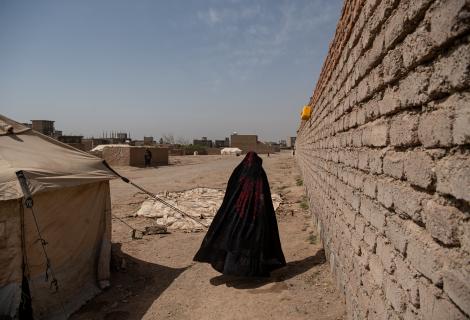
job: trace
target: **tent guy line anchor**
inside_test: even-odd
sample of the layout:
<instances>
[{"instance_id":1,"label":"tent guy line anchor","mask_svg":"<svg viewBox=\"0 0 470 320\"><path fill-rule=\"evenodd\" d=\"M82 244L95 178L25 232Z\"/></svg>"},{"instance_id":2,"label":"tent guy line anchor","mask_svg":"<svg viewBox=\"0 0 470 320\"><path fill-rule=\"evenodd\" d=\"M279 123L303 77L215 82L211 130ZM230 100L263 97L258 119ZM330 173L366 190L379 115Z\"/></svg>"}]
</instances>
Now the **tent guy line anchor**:
<instances>
[{"instance_id":1,"label":"tent guy line anchor","mask_svg":"<svg viewBox=\"0 0 470 320\"><path fill-rule=\"evenodd\" d=\"M207 229L207 226L198 221L192 217L188 214L159 197L153 193L134 183L127 178L121 175L111 168L108 163L104 160L103 159L103 164L114 174L126 183L130 184L136 188L140 190L151 197L152 198L170 208L200 225L205 229Z\"/></svg>"},{"instance_id":2,"label":"tent guy line anchor","mask_svg":"<svg viewBox=\"0 0 470 320\"><path fill-rule=\"evenodd\" d=\"M141 232L139 233L143 235L145 231L139 230L133 227L126 222L122 219L113 214L112 213L113 218L117 219L119 221L125 225L132 230L132 232L131 236L133 240L135 240L142 239L143 237L139 235L140 236L137 236L137 232Z\"/></svg>"},{"instance_id":3,"label":"tent guy line anchor","mask_svg":"<svg viewBox=\"0 0 470 320\"><path fill-rule=\"evenodd\" d=\"M47 253L46 247L48 243L43 237L40 230L38 221L33 207L34 203L30 189L28 185L27 179L22 170L15 172L23 192L24 198L24 203L26 208L30 209L32 214L36 229L37 230L38 238L35 242L40 242L44 256L46 261L45 280L47 283L49 280L49 272L51 277L50 289L53 289L56 294L59 290L59 285L49 257ZM62 309L64 319L68 319L67 318L64 305L59 295L58 299ZM26 252L22 253L26 255Z\"/></svg>"}]
</instances>

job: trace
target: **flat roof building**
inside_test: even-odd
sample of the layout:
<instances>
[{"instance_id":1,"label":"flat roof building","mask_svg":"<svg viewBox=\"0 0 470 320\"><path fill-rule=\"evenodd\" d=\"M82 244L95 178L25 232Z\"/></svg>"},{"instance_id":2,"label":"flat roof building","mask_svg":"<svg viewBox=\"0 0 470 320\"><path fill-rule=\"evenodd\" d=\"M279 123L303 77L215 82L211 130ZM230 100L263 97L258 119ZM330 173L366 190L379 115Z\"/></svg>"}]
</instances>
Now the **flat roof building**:
<instances>
[{"instance_id":1,"label":"flat roof building","mask_svg":"<svg viewBox=\"0 0 470 320\"><path fill-rule=\"evenodd\" d=\"M54 122L56 121L46 120L31 120L32 123L31 128L36 131L48 136L53 136L54 134Z\"/></svg>"},{"instance_id":2,"label":"flat roof building","mask_svg":"<svg viewBox=\"0 0 470 320\"><path fill-rule=\"evenodd\" d=\"M262 154L271 153L276 152L276 148L274 148L269 145L262 142L258 141L258 135L251 135L237 134L235 133L231 135L230 147L235 148L239 148L245 153L252 151Z\"/></svg>"},{"instance_id":3,"label":"flat roof building","mask_svg":"<svg viewBox=\"0 0 470 320\"><path fill-rule=\"evenodd\" d=\"M212 140L208 140L207 137L203 137L199 140L200 139L194 139L193 141L193 145L201 146L205 147L212 148L213 144Z\"/></svg>"}]
</instances>

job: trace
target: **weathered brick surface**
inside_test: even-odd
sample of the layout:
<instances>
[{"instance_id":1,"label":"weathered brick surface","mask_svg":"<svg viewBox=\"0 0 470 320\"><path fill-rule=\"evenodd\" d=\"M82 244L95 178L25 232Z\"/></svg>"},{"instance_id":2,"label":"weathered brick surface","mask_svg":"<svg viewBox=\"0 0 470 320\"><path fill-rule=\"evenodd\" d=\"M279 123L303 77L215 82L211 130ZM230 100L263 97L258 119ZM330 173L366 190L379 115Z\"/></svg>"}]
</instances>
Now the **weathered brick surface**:
<instances>
[{"instance_id":1,"label":"weathered brick surface","mask_svg":"<svg viewBox=\"0 0 470 320\"><path fill-rule=\"evenodd\" d=\"M459 228L466 216L459 211L459 210L451 206L443 206L431 200L426 203L424 210L426 229L430 232L432 237L446 245L459 245Z\"/></svg>"},{"instance_id":2,"label":"weathered brick surface","mask_svg":"<svg viewBox=\"0 0 470 320\"><path fill-rule=\"evenodd\" d=\"M418 116L410 114L403 114L393 119L390 132L390 144L393 146L405 146L416 145L418 142L418 136L417 132L418 126Z\"/></svg>"},{"instance_id":3,"label":"weathered brick surface","mask_svg":"<svg viewBox=\"0 0 470 320\"><path fill-rule=\"evenodd\" d=\"M398 179L402 179L404 175L404 166L405 154L401 152L388 151L383 160L383 172L388 175L389 175Z\"/></svg>"},{"instance_id":4,"label":"weathered brick surface","mask_svg":"<svg viewBox=\"0 0 470 320\"><path fill-rule=\"evenodd\" d=\"M411 302L414 306L419 308L419 300L418 281L417 272L412 270L409 266L406 261L399 258L395 260L396 269L395 276L397 282L406 292L408 297L407 301Z\"/></svg>"},{"instance_id":5,"label":"weathered brick surface","mask_svg":"<svg viewBox=\"0 0 470 320\"><path fill-rule=\"evenodd\" d=\"M469 257L470 253L470 70L470 7L467 0L373 0L351 1L347 0L333 41L310 103L313 108L312 119L301 124L298 132L296 156L304 177L311 208L338 288L345 296L349 319L467 319L470 315Z\"/></svg>"},{"instance_id":6,"label":"weathered brick surface","mask_svg":"<svg viewBox=\"0 0 470 320\"><path fill-rule=\"evenodd\" d=\"M387 276L385 283L385 294L393 309L399 312L403 312L406 306L408 300L406 291L400 287L398 283L392 278Z\"/></svg>"},{"instance_id":7,"label":"weathered brick surface","mask_svg":"<svg viewBox=\"0 0 470 320\"><path fill-rule=\"evenodd\" d=\"M435 169L437 177L437 191L444 194L448 194L458 199L462 199L470 203L470 158L467 152L463 154L457 154L441 159L437 164Z\"/></svg>"},{"instance_id":8,"label":"weathered brick surface","mask_svg":"<svg viewBox=\"0 0 470 320\"><path fill-rule=\"evenodd\" d=\"M450 301L446 294L434 286L425 279L421 279L419 285L420 307L420 314L422 314L423 319L428 319L445 320L449 319L458 320L469 319L464 313L460 311L456 305Z\"/></svg>"},{"instance_id":9,"label":"weathered brick surface","mask_svg":"<svg viewBox=\"0 0 470 320\"><path fill-rule=\"evenodd\" d=\"M428 188L433 183L434 177L433 167L434 165L432 158L426 152L420 151L411 151L407 153L406 158L404 164L404 168L406 179L413 185L418 186L424 188Z\"/></svg>"},{"instance_id":10,"label":"weathered brick surface","mask_svg":"<svg viewBox=\"0 0 470 320\"><path fill-rule=\"evenodd\" d=\"M453 128L453 140L454 144L470 144L470 108L467 106L470 105L470 94L466 93L462 95L458 94L450 98L448 102L453 104L455 110Z\"/></svg>"},{"instance_id":11,"label":"weathered brick surface","mask_svg":"<svg viewBox=\"0 0 470 320\"><path fill-rule=\"evenodd\" d=\"M420 118L418 129L418 134L420 142L422 143L424 147L446 147L451 146L452 142L452 134L451 130L452 126L452 114L451 110L447 109L438 109L438 110L422 114Z\"/></svg>"}]
</instances>

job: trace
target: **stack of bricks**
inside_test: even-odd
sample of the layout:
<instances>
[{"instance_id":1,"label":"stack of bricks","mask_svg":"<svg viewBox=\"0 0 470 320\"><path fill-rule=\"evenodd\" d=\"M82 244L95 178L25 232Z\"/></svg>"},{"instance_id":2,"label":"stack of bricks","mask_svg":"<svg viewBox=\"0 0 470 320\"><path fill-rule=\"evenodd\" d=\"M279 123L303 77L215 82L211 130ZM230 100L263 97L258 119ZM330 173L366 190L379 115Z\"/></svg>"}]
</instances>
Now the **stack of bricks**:
<instances>
[{"instance_id":1,"label":"stack of bricks","mask_svg":"<svg viewBox=\"0 0 470 320\"><path fill-rule=\"evenodd\" d=\"M311 119L302 123L298 131L296 158L302 170L312 211L338 288L345 296L348 319L468 319L470 314L470 3L465 0L356 0L346 2L332 43L310 103L313 109Z\"/></svg>"}]
</instances>

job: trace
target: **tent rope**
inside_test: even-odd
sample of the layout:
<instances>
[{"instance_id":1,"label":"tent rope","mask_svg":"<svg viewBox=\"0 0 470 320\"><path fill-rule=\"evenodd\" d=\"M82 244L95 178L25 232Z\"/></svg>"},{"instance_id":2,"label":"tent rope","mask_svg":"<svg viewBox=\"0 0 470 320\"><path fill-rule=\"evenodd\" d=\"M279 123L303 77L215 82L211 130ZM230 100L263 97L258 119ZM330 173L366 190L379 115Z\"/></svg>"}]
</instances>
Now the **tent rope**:
<instances>
[{"instance_id":1,"label":"tent rope","mask_svg":"<svg viewBox=\"0 0 470 320\"><path fill-rule=\"evenodd\" d=\"M42 249L46 262L45 277L45 281L49 283L49 278L51 275L50 289L57 293L59 290L59 284L57 279L49 257L47 253L46 247L48 243L43 237L40 230L38 220L35 212L33 207L34 203L31 192L28 185L27 179L22 170L16 172L16 174L23 192L24 196L24 203L26 208L30 209L33 217L38 236L36 242L40 242ZM61 306L64 318L67 319L64 305L60 297L58 297L59 302ZM29 271L29 264L27 268ZM23 253L26 255L26 252Z\"/></svg>"},{"instance_id":2,"label":"tent rope","mask_svg":"<svg viewBox=\"0 0 470 320\"><path fill-rule=\"evenodd\" d=\"M20 318L22 318L23 314L26 313L26 317L32 317L31 296L31 292L29 286L28 280L27 280L30 276L30 272L28 258L26 252L25 226L24 219L24 209L22 205L20 210L21 230L21 236L22 258L23 258L22 263L22 275L21 296L20 305L18 313Z\"/></svg>"},{"instance_id":3,"label":"tent rope","mask_svg":"<svg viewBox=\"0 0 470 320\"><path fill-rule=\"evenodd\" d=\"M112 213L112 217L116 219L125 225L132 230L132 232L131 236L133 240L139 239L143 239L142 238L140 235L139 237L135 234L138 232L144 234L144 231L140 230L137 229L133 227L126 222L124 220L113 214Z\"/></svg>"},{"instance_id":4,"label":"tent rope","mask_svg":"<svg viewBox=\"0 0 470 320\"><path fill-rule=\"evenodd\" d=\"M127 178L121 175L111 168L108 163L104 160L103 159L103 164L114 174L126 183L130 184L136 188L140 190L151 197L156 200L180 214L190 219L200 225L206 230L207 226L198 221L191 216L187 213L183 211L164 200L153 193L134 183Z\"/></svg>"}]
</instances>

